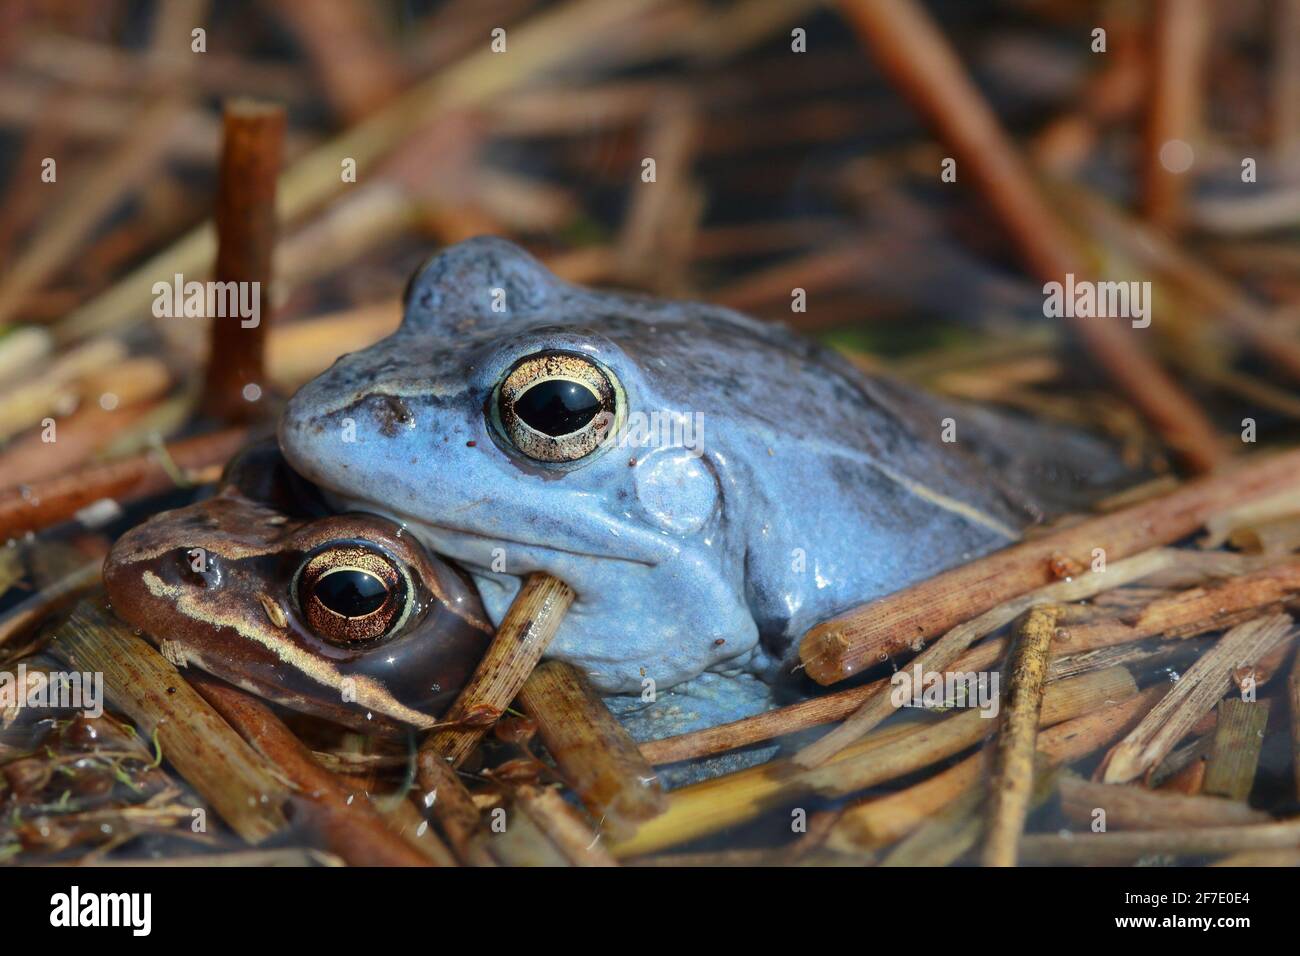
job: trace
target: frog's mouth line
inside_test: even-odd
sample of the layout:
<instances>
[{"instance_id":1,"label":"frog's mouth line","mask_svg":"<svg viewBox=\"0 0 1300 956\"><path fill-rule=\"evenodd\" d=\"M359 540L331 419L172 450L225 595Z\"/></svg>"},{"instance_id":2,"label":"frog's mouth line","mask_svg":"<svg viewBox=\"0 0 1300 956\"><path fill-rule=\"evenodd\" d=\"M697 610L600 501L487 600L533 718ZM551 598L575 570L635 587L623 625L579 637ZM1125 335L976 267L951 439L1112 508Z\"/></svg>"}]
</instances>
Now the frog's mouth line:
<instances>
[{"instance_id":1,"label":"frog's mouth line","mask_svg":"<svg viewBox=\"0 0 1300 956\"><path fill-rule=\"evenodd\" d=\"M615 554L590 552L544 544L496 535L490 535L463 528L441 524L422 519L403 517L403 521L411 526L427 528L433 531L473 538L496 544L510 544L542 551L604 561L617 561L652 568L657 566L658 561Z\"/></svg>"}]
</instances>

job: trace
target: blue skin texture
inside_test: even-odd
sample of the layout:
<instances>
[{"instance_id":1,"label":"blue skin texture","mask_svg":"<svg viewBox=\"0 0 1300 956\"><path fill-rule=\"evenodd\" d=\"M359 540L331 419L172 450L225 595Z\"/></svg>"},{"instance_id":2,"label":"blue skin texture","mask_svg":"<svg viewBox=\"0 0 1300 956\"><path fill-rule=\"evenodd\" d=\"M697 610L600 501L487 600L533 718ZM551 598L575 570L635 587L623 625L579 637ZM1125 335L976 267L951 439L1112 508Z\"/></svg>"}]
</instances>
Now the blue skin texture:
<instances>
[{"instance_id":1,"label":"blue skin texture","mask_svg":"<svg viewBox=\"0 0 1300 956\"><path fill-rule=\"evenodd\" d=\"M525 575L540 570L568 582L578 596L546 655L576 664L603 693L642 693L651 679L660 691L712 670L773 676L791 665L799 636L820 620L1008 544L1076 485L1080 469L1099 474L1113 458L1102 445L975 409L953 409L888 379L867 376L829 350L784 328L717 307L586 289L559 280L523 250L499 238L477 238L445 249L412 277L400 330L367 349L346 356L292 397L281 420L279 440L290 465L326 490L338 507L379 513L401 522L426 544L471 572L493 621L500 622ZM603 448L572 464L541 463L518 453L493 419L494 389L520 359L550 350L591 357L621 387L620 414L677 412L703 423L694 455L686 444ZM950 415L957 441L940 440Z\"/></svg>"}]
</instances>

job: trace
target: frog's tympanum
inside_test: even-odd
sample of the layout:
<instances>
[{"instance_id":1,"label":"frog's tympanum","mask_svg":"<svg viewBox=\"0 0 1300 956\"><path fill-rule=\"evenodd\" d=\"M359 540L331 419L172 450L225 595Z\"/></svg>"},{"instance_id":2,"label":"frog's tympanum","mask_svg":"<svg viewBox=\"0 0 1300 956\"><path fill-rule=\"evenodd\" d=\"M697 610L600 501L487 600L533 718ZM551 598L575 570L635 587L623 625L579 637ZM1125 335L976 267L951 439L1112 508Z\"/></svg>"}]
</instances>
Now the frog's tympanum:
<instances>
[{"instance_id":1,"label":"frog's tympanum","mask_svg":"<svg viewBox=\"0 0 1300 956\"><path fill-rule=\"evenodd\" d=\"M409 283L402 326L391 337L341 360L293 396L280 423L279 441L290 466L325 490L336 509L382 513L410 528L430 549L470 571L492 619L500 620L525 575L540 569L568 582L579 595L548 652L580 667L606 692L641 692L648 677L663 689L712 669L771 671L805 629L824 618L1013 541L1080 474L1102 479L1113 458L1101 443L970 408L948 408L889 379L866 376L826 348L783 329L716 307L599 291L568 285L509 242L484 237L449 248L423 266Z\"/></svg>"},{"instance_id":2,"label":"frog's tympanum","mask_svg":"<svg viewBox=\"0 0 1300 956\"><path fill-rule=\"evenodd\" d=\"M272 479L283 470L273 444L262 444L231 465L225 486L214 498L158 515L126 533L116 542L104 569L106 589L116 612L158 642L173 662L195 665L248 690L291 707L363 728L389 730L401 725L428 728L463 685L486 647L492 632L471 585L396 524L379 516L358 514L299 517L301 502L271 504L272 491L283 498L285 482ZM303 485L296 494L311 494Z\"/></svg>"}]
</instances>

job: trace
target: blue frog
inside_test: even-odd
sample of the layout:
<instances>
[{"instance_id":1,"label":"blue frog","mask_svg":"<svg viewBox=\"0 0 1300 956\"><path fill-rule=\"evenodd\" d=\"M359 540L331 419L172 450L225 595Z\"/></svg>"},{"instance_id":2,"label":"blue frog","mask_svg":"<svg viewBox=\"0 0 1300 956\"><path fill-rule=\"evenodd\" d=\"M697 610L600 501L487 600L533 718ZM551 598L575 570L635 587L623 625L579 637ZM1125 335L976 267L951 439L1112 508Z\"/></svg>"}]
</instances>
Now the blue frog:
<instances>
[{"instance_id":1,"label":"blue frog","mask_svg":"<svg viewBox=\"0 0 1300 956\"><path fill-rule=\"evenodd\" d=\"M822 619L1015 541L1027 526L1116 480L1121 470L1111 449L1099 440L973 407L950 406L886 377L866 375L830 349L785 328L714 306L583 288L557 279L532 256L505 240L484 237L447 248L420 268L407 286L402 326L386 340L344 357L292 397L280 422L280 446L292 467L324 489L340 509L378 513L402 523L431 549L469 571L494 622L503 616L525 575L541 570L568 582L578 596L547 654L579 666L605 694L669 688L708 673L773 675L791 668L799 635Z\"/></svg>"}]
</instances>

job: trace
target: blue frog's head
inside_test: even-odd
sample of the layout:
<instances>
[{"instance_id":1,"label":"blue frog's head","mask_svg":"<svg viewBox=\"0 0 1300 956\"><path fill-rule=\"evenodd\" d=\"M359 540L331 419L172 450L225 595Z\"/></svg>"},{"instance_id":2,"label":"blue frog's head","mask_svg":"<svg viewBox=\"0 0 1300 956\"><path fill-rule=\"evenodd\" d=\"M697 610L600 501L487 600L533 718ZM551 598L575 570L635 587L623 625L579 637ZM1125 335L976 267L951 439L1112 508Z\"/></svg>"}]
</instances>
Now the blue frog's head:
<instances>
[{"instance_id":1,"label":"blue frog's head","mask_svg":"<svg viewBox=\"0 0 1300 956\"><path fill-rule=\"evenodd\" d=\"M475 576L490 614L498 621L525 575L541 570L568 582L579 596L550 652L584 667L602 690L640 691L644 678L667 687L754 646L757 629L743 602L743 546L731 547L727 517L736 474L720 433L703 442L706 394L732 387L734 370L708 356L688 307L575 287L557 279L528 254L502 239L480 238L452 247L429 261L407 286L403 324L390 338L344 358L293 396L280 423L280 444L292 467L330 492L340 506L382 513L403 522L432 549L461 563Z\"/></svg>"}]
</instances>

